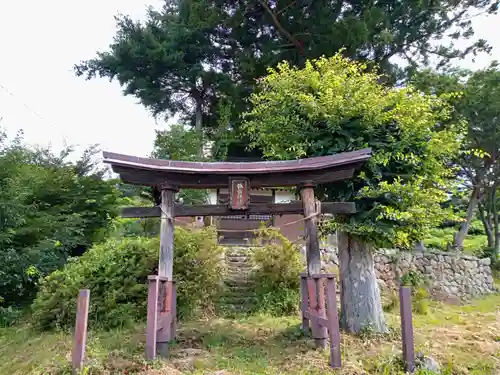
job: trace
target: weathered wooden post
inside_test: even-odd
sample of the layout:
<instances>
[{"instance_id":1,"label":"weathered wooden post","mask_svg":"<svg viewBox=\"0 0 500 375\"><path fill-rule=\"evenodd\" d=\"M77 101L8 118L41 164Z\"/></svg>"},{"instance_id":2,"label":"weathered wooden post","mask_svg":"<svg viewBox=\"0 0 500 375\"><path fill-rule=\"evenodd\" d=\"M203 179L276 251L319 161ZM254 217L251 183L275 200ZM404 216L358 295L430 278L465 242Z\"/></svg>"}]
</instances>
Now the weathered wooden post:
<instances>
[{"instance_id":1,"label":"weathered wooden post","mask_svg":"<svg viewBox=\"0 0 500 375\"><path fill-rule=\"evenodd\" d=\"M174 219L175 215L174 208L174 194L178 191L177 187L167 184L160 185L161 193L161 216L160 239L160 250L158 270L158 276L162 279L160 283L159 292L160 297L158 302L160 314L164 313L169 315L171 311L173 268L174 234ZM168 357L168 342L170 338L169 332L160 332L157 336L157 350L159 355L163 357ZM159 330L166 330L170 331L170 327L160 326ZM162 318L161 322L165 321Z\"/></svg>"},{"instance_id":2,"label":"weathered wooden post","mask_svg":"<svg viewBox=\"0 0 500 375\"><path fill-rule=\"evenodd\" d=\"M412 315L411 287L401 285L399 289L400 305L400 310L401 328L402 338L403 358L405 365L405 370L412 373L415 369L414 342L413 332Z\"/></svg>"},{"instance_id":3,"label":"weathered wooden post","mask_svg":"<svg viewBox=\"0 0 500 375\"><path fill-rule=\"evenodd\" d=\"M308 283L309 304L310 308L316 310L320 316L326 317L326 313L324 307L324 287L322 282L318 279L312 279L310 275L319 275L321 272L321 260L318 235L317 230L317 219L316 215L317 211L314 193L314 183L310 182L304 182L299 186L305 219L306 252ZM312 334L317 348L326 348L328 335L327 328L318 324L317 320L312 320L311 324Z\"/></svg>"},{"instance_id":4,"label":"weathered wooden post","mask_svg":"<svg viewBox=\"0 0 500 375\"><path fill-rule=\"evenodd\" d=\"M84 289L79 291L79 294L77 302L77 310L75 328L75 340L72 358L72 366L73 374L78 374L82 369L85 356L85 349L87 336L88 316L89 306L90 290Z\"/></svg>"},{"instance_id":5,"label":"weathered wooden post","mask_svg":"<svg viewBox=\"0 0 500 375\"><path fill-rule=\"evenodd\" d=\"M310 325L309 324L309 320L306 316L306 312L308 311L309 301L308 295L307 274L301 274L300 285L301 302L302 320L302 328L304 335L308 334L309 332Z\"/></svg>"},{"instance_id":6,"label":"weathered wooden post","mask_svg":"<svg viewBox=\"0 0 500 375\"><path fill-rule=\"evenodd\" d=\"M338 309L336 297L336 286L335 277L332 275L326 275L327 279L327 314L329 326L330 346L330 366L333 368L341 368L341 358L340 335L340 329L339 322Z\"/></svg>"},{"instance_id":7,"label":"weathered wooden post","mask_svg":"<svg viewBox=\"0 0 500 375\"><path fill-rule=\"evenodd\" d=\"M156 344L157 332L158 310L159 286L159 281L157 275L151 275L147 277L149 283L148 288L147 321L146 336L146 360L153 361L156 357Z\"/></svg>"},{"instance_id":8,"label":"weathered wooden post","mask_svg":"<svg viewBox=\"0 0 500 375\"><path fill-rule=\"evenodd\" d=\"M321 273L321 261L319 243L317 229L316 204L314 193L314 189L315 185L311 182L301 184L299 187L301 199L303 207L305 219L304 223L306 240L306 249L307 271L308 275L316 275Z\"/></svg>"}]
</instances>

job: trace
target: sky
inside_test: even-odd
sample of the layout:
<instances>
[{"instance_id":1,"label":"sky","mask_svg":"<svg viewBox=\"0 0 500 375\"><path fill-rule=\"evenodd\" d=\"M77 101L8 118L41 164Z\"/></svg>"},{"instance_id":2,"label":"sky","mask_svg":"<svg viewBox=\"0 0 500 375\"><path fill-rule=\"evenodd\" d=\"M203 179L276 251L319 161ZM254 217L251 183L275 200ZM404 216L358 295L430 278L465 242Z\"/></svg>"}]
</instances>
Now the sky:
<instances>
[{"instance_id":1,"label":"sky","mask_svg":"<svg viewBox=\"0 0 500 375\"><path fill-rule=\"evenodd\" d=\"M155 121L135 98L123 96L119 84L105 79L88 80L74 76L73 65L95 56L96 51L105 50L112 41L116 31L114 16L118 13L128 14L135 19L143 19L148 5L159 8L164 1L116 0L88 0L82 3L66 0L30 0L18 1L0 0L0 119L0 125L12 137L19 129L23 129L26 142L44 146L51 145L56 152L68 144L76 146L75 157L89 145L98 144L104 150L146 157L151 151L156 129L167 129L166 121ZM492 54L480 56L460 62L460 66L472 69L481 69L495 59L500 61L500 41L498 37L500 28L500 15L492 16L479 16L472 21L478 38L485 38L493 47Z\"/></svg>"}]
</instances>

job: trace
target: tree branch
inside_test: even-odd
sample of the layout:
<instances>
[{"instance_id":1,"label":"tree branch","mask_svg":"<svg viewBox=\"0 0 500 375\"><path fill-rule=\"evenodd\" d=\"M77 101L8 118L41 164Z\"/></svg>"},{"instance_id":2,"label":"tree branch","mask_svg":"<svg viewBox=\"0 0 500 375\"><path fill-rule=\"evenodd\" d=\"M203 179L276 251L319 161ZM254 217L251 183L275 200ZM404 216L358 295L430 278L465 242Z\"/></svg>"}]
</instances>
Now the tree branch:
<instances>
[{"instance_id":1,"label":"tree branch","mask_svg":"<svg viewBox=\"0 0 500 375\"><path fill-rule=\"evenodd\" d=\"M291 34L283 27L277 17L277 16L269 6L266 0L259 0L259 2L267 13L271 16L272 19L274 24L280 33L283 35L292 43L298 48L300 53L305 56L305 52L303 47L301 43Z\"/></svg>"}]
</instances>

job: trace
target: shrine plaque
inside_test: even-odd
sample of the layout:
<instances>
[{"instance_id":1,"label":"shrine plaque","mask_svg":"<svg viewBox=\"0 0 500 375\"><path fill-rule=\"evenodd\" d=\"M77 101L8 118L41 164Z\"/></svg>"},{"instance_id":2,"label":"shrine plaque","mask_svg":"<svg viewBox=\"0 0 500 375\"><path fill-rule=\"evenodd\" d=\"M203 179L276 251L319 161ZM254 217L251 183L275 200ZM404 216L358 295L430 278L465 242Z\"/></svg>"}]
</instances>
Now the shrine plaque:
<instances>
[{"instance_id":1,"label":"shrine plaque","mask_svg":"<svg viewBox=\"0 0 500 375\"><path fill-rule=\"evenodd\" d=\"M248 209L249 203L249 191L250 189L249 184L249 180L245 178L230 178L229 183L230 181L229 188L230 192L229 197L229 203L230 209L235 210L244 210Z\"/></svg>"}]
</instances>

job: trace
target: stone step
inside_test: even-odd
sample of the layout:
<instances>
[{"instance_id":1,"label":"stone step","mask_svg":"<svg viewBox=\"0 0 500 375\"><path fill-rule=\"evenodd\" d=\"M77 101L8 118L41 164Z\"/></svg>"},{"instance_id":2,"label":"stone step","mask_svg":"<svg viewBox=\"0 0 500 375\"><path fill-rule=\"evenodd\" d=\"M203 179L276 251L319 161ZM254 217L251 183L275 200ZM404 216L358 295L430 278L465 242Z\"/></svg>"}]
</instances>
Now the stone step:
<instances>
[{"instance_id":1,"label":"stone step","mask_svg":"<svg viewBox=\"0 0 500 375\"><path fill-rule=\"evenodd\" d=\"M243 250L227 250L223 253L227 256L229 255L233 255L242 256L240 255L247 256L252 256L252 251L247 249Z\"/></svg>"},{"instance_id":2,"label":"stone step","mask_svg":"<svg viewBox=\"0 0 500 375\"><path fill-rule=\"evenodd\" d=\"M253 265L253 263L252 261L248 259L238 258L226 258L225 261L226 265L230 265L234 264L236 265L240 264Z\"/></svg>"},{"instance_id":3,"label":"stone step","mask_svg":"<svg viewBox=\"0 0 500 375\"><path fill-rule=\"evenodd\" d=\"M235 283L243 283L247 284L250 283L254 284L254 279L252 278L250 274L243 274L239 273L237 274L227 275L224 280L224 282Z\"/></svg>"},{"instance_id":4,"label":"stone step","mask_svg":"<svg viewBox=\"0 0 500 375\"><path fill-rule=\"evenodd\" d=\"M253 251L248 249L244 250L225 250L224 253L226 255L246 255L251 256L253 253Z\"/></svg>"},{"instance_id":5,"label":"stone step","mask_svg":"<svg viewBox=\"0 0 500 375\"><path fill-rule=\"evenodd\" d=\"M227 289L233 290L237 290L254 289L255 287L255 283L243 280L226 280L224 283Z\"/></svg>"},{"instance_id":6,"label":"stone step","mask_svg":"<svg viewBox=\"0 0 500 375\"><path fill-rule=\"evenodd\" d=\"M253 306L247 305L234 305L228 304L226 305L220 305L220 307L219 307L221 311L226 317L233 318L250 313L251 311L251 307Z\"/></svg>"},{"instance_id":7,"label":"stone step","mask_svg":"<svg viewBox=\"0 0 500 375\"><path fill-rule=\"evenodd\" d=\"M247 261L252 262L252 258L251 256L241 255L226 255L225 258L225 260L243 260Z\"/></svg>"},{"instance_id":8,"label":"stone step","mask_svg":"<svg viewBox=\"0 0 500 375\"><path fill-rule=\"evenodd\" d=\"M251 279L252 277L252 269L250 268L243 269L239 268L230 268L226 269L226 278L229 279Z\"/></svg>"},{"instance_id":9,"label":"stone step","mask_svg":"<svg viewBox=\"0 0 500 375\"><path fill-rule=\"evenodd\" d=\"M244 293L238 292L240 293L232 293L226 292L222 298L222 302L227 303L245 303L249 301L253 302L256 298L256 297L255 293L246 292Z\"/></svg>"},{"instance_id":10,"label":"stone step","mask_svg":"<svg viewBox=\"0 0 500 375\"><path fill-rule=\"evenodd\" d=\"M248 271L252 269L254 267L253 264L246 262L226 262L225 267L226 265L226 268L233 271L237 271L240 269L243 271Z\"/></svg>"},{"instance_id":11,"label":"stone step","mask_svg":"<svg viewBox=\"0 0 500 375\"><path fill-rule=\"evenodd\" d=\"M257 302L257 298L254 296L225 296L221 299L220 303L224 305L238 305L253 304Z\"/></svg>"},{"instance_id":12,"label":"stone step","mask_svg":"<svg viewBox=\"0 0 500 375\"><path fill-rule=\"evenodd\" d=\"M225 259L226 263L240 263L253 264L252 260L248 258L240 257L230 257L232 258L227 258Z\"/></svg>"},{"instance_id":13,"label":"stone step","mask_svg":"<svg viewBox=\"0 0 500 375\"><path fill-rule=\"evenodd\" d=\"M226 278L231 279L251 279L252 277L252 269L247 267L246 269L238 268L228 268L226 271Z\"/></svg>"},{"instance_id":14,"label":"stone step","mask_svg":"<svg viewBox=\"0 0 500 375\"><path fill-rule=\"evenodd\" d=\"M236 287L242 287L251 286L255 286L255 282L253 280L249 279L227 279L223 281L227 286Z\"/></svg>"},{"instance_id":15,"label":"stone step","mask_svg":"<svg viewBox=\"0 0 500 375\"><path fill-rule=\"evenodd\" d=\"M229 254L231 255L226 254L225 257L225 259L235 259L237 260L242 259L251 261L252 259L253 258L249 255L241 254Z\"/></svg>"},{"instance_id":16,"label":"stone step","mask_svg":"<svg viewBox=\"0 0 500 375\"><path fill-rule=\"evenodd\" d=\"M239 283L235 283L227 282L225 285L225 289L226 291L235 292L245 292L249 290L255 290L255 284L251 283L245 283L247 284Z\"/></svg>"}]
</instances>

